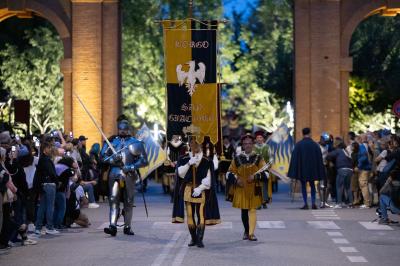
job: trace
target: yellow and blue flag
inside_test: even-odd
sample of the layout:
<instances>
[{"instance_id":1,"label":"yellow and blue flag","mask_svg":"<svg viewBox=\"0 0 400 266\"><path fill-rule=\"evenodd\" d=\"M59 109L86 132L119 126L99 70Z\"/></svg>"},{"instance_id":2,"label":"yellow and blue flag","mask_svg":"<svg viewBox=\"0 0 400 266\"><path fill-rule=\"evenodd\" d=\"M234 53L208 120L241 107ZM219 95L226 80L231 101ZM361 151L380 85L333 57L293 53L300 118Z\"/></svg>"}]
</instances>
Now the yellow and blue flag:
<instances>
[{"instance_id":1,"label":"yellow and blue flag","mask_svg":"<svg viewBox=\"0 0 400 266\"><path fill-rule=\"evenodd\" d=\"M146 167L138 168L142 179L144 179L153 171L163 164L166 159L166 152L162 148L157 141L154 140L150 131L145 123L137 133L137 139L143 142L145 147L146 152L148 161L148 165Z\"/></svg>"},{"instance_id":2,"label":"yellow and blue flag","mask_svg":"<svg viewBox=\"0 0 400 266\"><path fill-rule=\"evenodd\" d=\"M270 169L270 172L281 179L283 182L287 183L291 182L287 175L288 170L293 149L294 149L294 142L293 138L290 133L290 129L285 124L281 124L278 129L274 131L270 138L267 140L267 144L270 148L271 154L273 159L273 163Z\"/></svg>"}]
</instances>

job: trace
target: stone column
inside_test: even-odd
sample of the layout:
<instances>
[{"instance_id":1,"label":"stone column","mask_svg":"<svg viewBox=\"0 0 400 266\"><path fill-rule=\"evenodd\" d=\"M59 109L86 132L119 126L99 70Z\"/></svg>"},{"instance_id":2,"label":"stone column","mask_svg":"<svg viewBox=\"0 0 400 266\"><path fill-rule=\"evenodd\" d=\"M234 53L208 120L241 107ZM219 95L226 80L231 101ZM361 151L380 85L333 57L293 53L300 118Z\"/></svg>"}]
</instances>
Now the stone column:
<instances>
[{"instance_id":1,"label":"stone column","mask_svg":"<svg viewBox=\"0 0 400 266\"><path fill-rule=\"evenodd\" d=\"M312 123L311 128L313 139L318 140L322 132L327 132L335 136L340 136L341 130L341 95L340 70L340 1L312 1L311 14L311 60L311 115Z\"/></svg>"},{"instance_id":2,"label":"stone column","mask_svg":"<svg viewBox=\"0 0 400 266\"><path fill-rule=\"evenodd\" d=\"M75 136L84 135L89 138L87 147L96 142L101 143L102 139L101 135L87 114L74 96L74 94L78 95L82 100L100 127L102 127L102 32L102 0L72 0L72 61L72 89L73 93L72 110L72 128Z\"/></svg>"},{"instance_id":3,"label":"stone column","mask_svg":"<svg viewBox=\"0 0 400 266\"><path fill-rule=\"evenodd\" d=\"M104 0L103 5L102 23L103 27L102 46L102 59L103 63L102 70L102 83L103 87L102 94L102 103L103 107L102 118L103 129L106 135L109 136L117 132L116 120L120 112L121 106L121 68L120 56L121 50L121 41L119 2L118 0Z\"/></svg>"},{"instance_id":4,"label":"stone column","mask_svg":"<svg viewBox=\"0 0 400 266\"><path fill-rule=\"evenodd\" d=\"M72 59L70 58L66 58L61 61L61 71L63 74L64 99L64 131L67 132L72 131Z\"/></svg>"},{"instance_id":5,"label":"stone column","mask_svg":"<svg viewBox=\"0 0 400 266\"><path fill-rule=\"evenodd\" d=\"M311 91L311 87L310 80L311 74L310 70L311 64L310 58L311 54L310 39L310 5L308 0L299 0L295 2L294 20L295 30L294 42L295 46L295 87L294 91L295 105L294 103L295 111L295 137L296 141L301 140L302 136L301 130L305 127L312 127L311 114L311 105L310 101Z\"/></svg>"},{"instance_id":6,"label":"stone column","mask_svg":"<svg viewBox=\"0 0 400 266\"><path fill-rule=\"evenodd\" d=\"M341 80L341 130L340 135L344 137L346 141L347 139L348 141L348 133L350 125L349 100L349 85L350 73L352 70L352 58L350 57L342 57L341 60L340 72Z\"/></svg>"},{"instance_id":7,"label":"stone column","mask_svg":"<svg viewBox=\"0 0 400 266\"><path fill-rule=\"evenodd\" d=\"M301 140L301 129L307 126L311 128L312 135L315 140L319 140L320 134L325 131L336 136L340 136L342 127L341 118L341 101L342 95L340 69L340 1L319 1L299 0L295 2L295 99L295 106L296 140Z\"/></svg>"}]
</instances>

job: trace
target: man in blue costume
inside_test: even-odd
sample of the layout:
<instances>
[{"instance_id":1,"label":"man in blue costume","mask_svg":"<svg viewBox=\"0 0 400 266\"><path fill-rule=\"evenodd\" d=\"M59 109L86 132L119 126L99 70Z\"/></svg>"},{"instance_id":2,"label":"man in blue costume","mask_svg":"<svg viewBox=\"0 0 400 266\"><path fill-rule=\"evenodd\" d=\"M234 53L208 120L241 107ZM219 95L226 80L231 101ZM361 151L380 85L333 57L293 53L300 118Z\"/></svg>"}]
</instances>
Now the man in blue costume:
<instances>
[{"instance_id":1,"label":"man in blue costume","mask_svg":"<svg viewBox=\"0 0 400 266\"><path fill-rule=\"evenodd\" d=\"M302 131L303 135L303 139L296 144L294 150L293 150L288 173L288 177L295 179L300 181L302 186L302 193L304 205L301 209L309 209L307 201L307 197L306 184L308 182L311 189L311 193L312 209L317 209L315 202L316 195L315 182L319 180L324 179L326 175L324 168L322 155L321 150L318 144L312 140L311 136L311 132L310 128L304 128Z\"/></svg>"}]
</instances>

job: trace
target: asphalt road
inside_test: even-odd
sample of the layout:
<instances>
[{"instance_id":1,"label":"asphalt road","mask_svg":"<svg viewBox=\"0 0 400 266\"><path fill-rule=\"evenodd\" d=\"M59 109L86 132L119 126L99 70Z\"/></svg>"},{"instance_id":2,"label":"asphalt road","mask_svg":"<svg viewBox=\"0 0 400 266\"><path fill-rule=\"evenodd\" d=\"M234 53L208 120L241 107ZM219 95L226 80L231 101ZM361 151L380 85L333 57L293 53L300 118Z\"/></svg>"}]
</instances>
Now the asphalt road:
<instances>
[{"instance_id":1,"label":"asphalt road","mask_svg":"<svg viewBox=\"0 0 400 266\"><path fill-rule=\"evenodd\" d=\"M204 240L205 248L188 247L189 235L185 224L171 224L171 211L172 205L169 201L169 196L162 194L160 185L151 182L146 197L149 209L149 218L146 218L140 194L137 194L133 225L135 236L124 236L120 230L115 238L103 234L103 227L107 226L108 206L105 202L97 209L82 209L90 218L92 225L88 228L72 228L56 236L43 235L35 246L14 247L7 251L0 252L0 265L15 266L40 265L44 266L67 265L108 265L112 266L135 265L183 265L187 266L214 265L348 265L358 264L369 265L399 265L400 257L400 227L379 225L370 221L376 218L375 209L348 209L298 210L302 203L299 197L292 203L289 198L287 185L280 185L280 191L274 195L273 202L267 209L257 211L258 222L255 234L258 238L258 242L253 242L241 240L243 230L239 210L232 208L229 202L225 202L221 194L219 201L222 224L206 228Z\"/></svg>"}]
</instances>

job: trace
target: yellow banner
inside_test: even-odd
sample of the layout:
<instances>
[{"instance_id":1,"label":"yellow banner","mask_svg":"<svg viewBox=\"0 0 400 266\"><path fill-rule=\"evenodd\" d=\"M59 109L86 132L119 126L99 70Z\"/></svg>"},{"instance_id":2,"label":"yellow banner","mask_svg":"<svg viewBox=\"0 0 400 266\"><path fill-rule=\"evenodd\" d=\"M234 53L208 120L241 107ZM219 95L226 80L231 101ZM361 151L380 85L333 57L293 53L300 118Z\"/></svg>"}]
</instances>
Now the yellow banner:
<instances>
[{"instance_id":1,"label":"yellow banner","mask_svg":"<svg viewBox=\"0 0 400 266\"><path fill-rule=\"evenodd\" d=\"M210 141L214 144L218 142L218 128L217 95L218 89L217 84L204 84L198 85L195 92L192 97L192 123L194 127L198 127L200 131L198 135L200 144L202 143L205 136L210 136Z\"/></svg>"}]
</instances>

